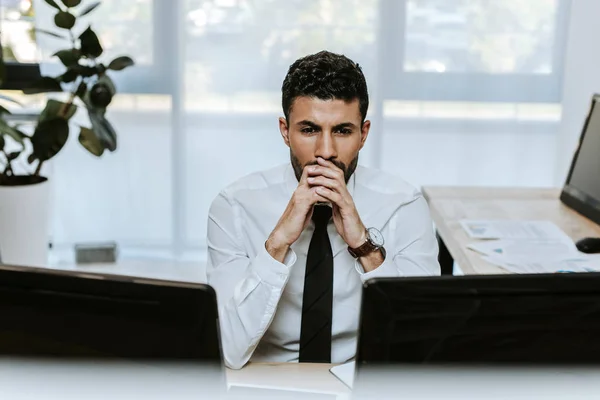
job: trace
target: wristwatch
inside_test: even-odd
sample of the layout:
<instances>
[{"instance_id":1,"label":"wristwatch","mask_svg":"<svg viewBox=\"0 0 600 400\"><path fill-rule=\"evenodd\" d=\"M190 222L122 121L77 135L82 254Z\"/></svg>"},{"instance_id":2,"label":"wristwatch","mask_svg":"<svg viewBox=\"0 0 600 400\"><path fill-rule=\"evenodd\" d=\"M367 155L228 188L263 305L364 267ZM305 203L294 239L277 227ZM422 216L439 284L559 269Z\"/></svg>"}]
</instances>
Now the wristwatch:
<instances>
[{"instance_id":1,"label":"wristwatch","mask_svg":"<svg viewBox=\"0 0 600 400\"><path fill-rule=\"evenodd\" d=\"M363 257L375 251L380 250L385 258L384 240L383 236L380 231L372 227L367 229L367 237L365 242L360 246L356 248L352 248L348 246L348 250L351 255L355 258Z\"/></svg>"}]
</instances>

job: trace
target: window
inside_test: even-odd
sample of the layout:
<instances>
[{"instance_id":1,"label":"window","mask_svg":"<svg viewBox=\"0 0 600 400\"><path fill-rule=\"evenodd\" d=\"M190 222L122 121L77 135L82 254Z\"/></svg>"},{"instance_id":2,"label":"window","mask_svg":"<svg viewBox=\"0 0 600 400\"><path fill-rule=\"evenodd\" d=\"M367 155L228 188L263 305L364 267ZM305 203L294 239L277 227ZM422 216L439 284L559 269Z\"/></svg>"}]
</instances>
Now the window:
<instances>
[{"instance_id":1,"label":"window","mask_svg":"<svg viewBox=\"0 0 600 400\"><path fill-rule=\"evenodd\" d=\"M382 31L393 34L381 36L385 43L386 53L395 60L389 71L390 84L386 93L387 98L411 100L509 102L556 102L560 100L563 63L563 54L569 4L568 0L410 0L392 1L382 1Z\"/></svg>"},{"instance_id":2,"label":"window","mask_svg":"<svg viewBox=\"0 0 600 400\"><path fill-rule=\"evenodd\" d=\"M543 181L553 154L551 142L547 140L560 118L560 94L564 40L569 0L153 0L105 0L89 19L104 43L108 59L119 54L131 54L137 66L112 74L119 93L108 112L119 136L119 151L97 160L79 148L75 138L52 163L55 192L54 248L70 248L74 242L116 240L125 254L195 257L205 249L206 218L211 201L222 187L247 173L289 161L289 154L277 131L277 117L281 115L281 84L290 64L300 56L323 49L344 53L360 63L370 85L373 128L360 163L402 172L411 183L473 184L495 175L505 184ZM44 50L44 67L53 68L49 55L65 44L38 34L38 40ZM40 28L51 29L51 8L40 0L46 16L35 19ZM459 154L459 161L450 160L443 168L433 168L450 150ZM512 151L519 146L527 149L527 156L517 160ZM492 135L502 142L488 141ZM486 168L473 168L486 162Z\"/></svg>"},{"instance_id":3,"label":"window","mask_svg":"<svg viewBox=\"0 0 600 400\"><path fill-rule=\"evenodd\" d=\"M29 85L40 77L38 48L35 41L34 22L34 10L31 0L0 0L0 39L2 46L2 55L6 67L5 80L1 89L18 90Z\"/></svg>"},{"instance_id":4,"label":"window","mask_svg":"<svg viewBox=\"0 0 600 400\"><path fill-rule=\"evenodd\" d=\"M123 71L114 77L121 93L143 94L148 93L169 93L170 81L165 78L169 76L170 64L169 52L176 42L174 34L176 25L172 17L175 2L146 0L125 1L111 0L103 0L100 6L87 16L79 18L73 32L82 32L91 22L95 31L99 36L105 50L102 58L108 62L113 58L123 54L129 54L136 62L136 69ZM42 50L42 72L46 75L57 75L63 71L63 67L52 54L68 45L68 41L39 33L36 40ZM37 28L54 32L60 34L64 31L55 27L52 20L55 10L41 0L38 7L41 18L36 18Z\"/></svg>"}]
</instances>

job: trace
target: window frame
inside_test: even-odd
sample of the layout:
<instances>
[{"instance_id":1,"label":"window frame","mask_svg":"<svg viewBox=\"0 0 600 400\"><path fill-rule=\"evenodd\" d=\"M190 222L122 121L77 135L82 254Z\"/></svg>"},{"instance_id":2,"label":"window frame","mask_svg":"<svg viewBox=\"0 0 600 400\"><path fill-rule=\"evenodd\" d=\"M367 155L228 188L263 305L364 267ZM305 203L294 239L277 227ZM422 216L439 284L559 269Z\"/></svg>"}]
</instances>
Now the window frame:
<instances>
[{"instance_id":1,"label":"window frame","mask_svg":"<svg viewBox=\"0 0 600 400\"><path fill-rule=\"evenodd\" d=\"M387 100L485 102L544 103L556 103L561 101L564 63L570 5L572 0L558 0L558 8L556 14L552 74L521 74L445 73L417 72L404 71L405 24L408 0L379 0L380 27L377 31L383 34L378 38L386 50L381 71L386 82L391 83L384 86L383 98ZM121 93L134 94L172 94L171 86L177 82L172 76L175 70L169 61L176 53L183 54L184 38L180 37L181 11L166 2L153 0L153 46L154 61L151 66L136 66L135 70L124 70L115 80ZM514 90L525 87L529 90ZM424 88L435 88L435 90L424 90Z\"/></svg>"},{"instance_id":2,"label":"window frame","mask_svg":"<svg viewBox=\"0 0 600 400\"><path fill-rule=\"evenodd\" d=\"M558 8L556 12L552 67L552 72L546 75L534 74L442 73L404 71L404 54L406 30L405 24L408 0L380 0L381 14L381 32L388 33L381 36L388 61L383 65L384 76L389 83L384 89L383 98L393 100L434 101L539 103L560 103L562 96L562 87L565 53L571 0L558 0ZM527 88L527 90L514 90L518 88ZM433 88L425 91L424 88Z\"/></svg>"}]
</instances>

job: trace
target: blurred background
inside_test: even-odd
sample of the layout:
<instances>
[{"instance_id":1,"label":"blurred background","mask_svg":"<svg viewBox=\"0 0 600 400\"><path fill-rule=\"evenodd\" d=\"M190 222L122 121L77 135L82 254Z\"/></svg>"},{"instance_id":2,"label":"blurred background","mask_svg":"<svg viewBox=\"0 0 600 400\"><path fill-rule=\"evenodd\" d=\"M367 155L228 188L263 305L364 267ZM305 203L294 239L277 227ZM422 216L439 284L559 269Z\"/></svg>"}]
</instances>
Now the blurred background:
<instances>
[{"instance_id":1,"label":"blurred background","mask_svg":"<svg viewBox=\"0 0 600 400\"><path fill-rule=\"evenodd\" d=\"M280 136L276 119L282 114L280 87L289 65L299 57L325 49L347 55L362 66L370 87L372 132L360 157L360 163L394 173L415 185L562 186L594 87L600 88L597 50L591 47L600 3L593 0L107 0L82 24L91 23L105 49L107 59L127 53L137 65L112 76L119 92L107 114L118 134L119 150L97 159L80 147L74 134L63 151L44 168L52 183L52 260L71 260L75 242L117 241L123 258L205 261L206 218L211 201L223 187L248 173L289 161L289 153ZM33 32L33 27L52 30L54 10L43 0L2 0L2 42L5 58L21 63L40 62L44 74L58 73L63 68L52 54L65 45L63 41ZM33 110L41 104L34 95L20 99Z\"/></svg>"}]
</instances>

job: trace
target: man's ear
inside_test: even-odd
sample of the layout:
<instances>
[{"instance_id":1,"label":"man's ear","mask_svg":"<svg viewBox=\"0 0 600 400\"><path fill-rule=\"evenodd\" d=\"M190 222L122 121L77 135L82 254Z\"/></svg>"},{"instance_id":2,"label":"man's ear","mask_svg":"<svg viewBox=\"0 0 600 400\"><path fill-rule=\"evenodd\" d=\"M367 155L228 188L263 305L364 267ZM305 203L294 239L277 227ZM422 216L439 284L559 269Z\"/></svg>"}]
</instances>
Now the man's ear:
<instances>
[{"instance_id":1,"label":"man's ear","mask_svg":"<svg viewBox=\"0 0 600 400\"><path fill-rule=\"evenodd\" d=\"M279 126L280 132L285 143L290 148L289 131L288 124L286 118L280 116L279 121Z\"/></svg>"},{"instance_id":2,"label":"man's ear","mask_svg":"<svg viewBox=\"0 0 600 400\"><path fill-rule=\"evenodd\" d=\"M370 130L371 124L370 120L367 120L363 122L361 129L361 140L360 149L362 149L365 144L367 138Z\"/></svg>"}]
</instances>

